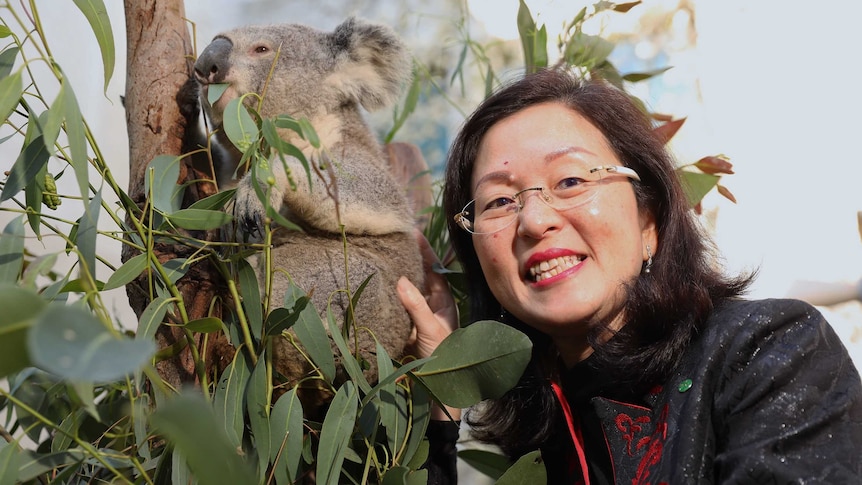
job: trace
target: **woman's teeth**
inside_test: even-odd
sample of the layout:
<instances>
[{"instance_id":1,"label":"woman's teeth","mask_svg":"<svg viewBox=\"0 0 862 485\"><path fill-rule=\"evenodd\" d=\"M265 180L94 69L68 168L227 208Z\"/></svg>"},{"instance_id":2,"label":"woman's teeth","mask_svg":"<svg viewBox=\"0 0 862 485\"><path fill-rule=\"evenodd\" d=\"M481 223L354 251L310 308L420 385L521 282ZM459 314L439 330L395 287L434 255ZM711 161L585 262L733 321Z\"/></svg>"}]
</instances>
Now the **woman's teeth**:
<instances>
[{"instance_id":1,"label":"woman's teeth","mask_svg":"<svg viewBox=\"0 0 862 485\"><path fill-rule=\"evenodd\" d=\"M582 261L585 257L571 256L564 256L544 261L530 268L529 272L534 281L538 282L551 277L555 276L560 273L575 266Z\"/></svg>"}]
</instances>

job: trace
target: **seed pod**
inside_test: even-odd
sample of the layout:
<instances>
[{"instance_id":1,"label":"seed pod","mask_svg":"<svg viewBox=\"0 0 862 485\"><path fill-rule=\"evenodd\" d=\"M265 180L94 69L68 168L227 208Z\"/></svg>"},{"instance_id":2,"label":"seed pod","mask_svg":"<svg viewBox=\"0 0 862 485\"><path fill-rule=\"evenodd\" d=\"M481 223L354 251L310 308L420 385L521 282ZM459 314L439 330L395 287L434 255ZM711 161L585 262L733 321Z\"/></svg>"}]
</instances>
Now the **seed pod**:
<instances>
[{"instance_id":1,"label":"seed pod","mask_svg":"<svg viewBox=\"0 0 862 485\"><path fill-rule=\"evenodd\" d=\"M57 192L57 186L54 177L50 173L46 173L44 182L45 188L42 195L42 201L49 209L55 210L62 202Z\"/></svg>"}]
</instances>

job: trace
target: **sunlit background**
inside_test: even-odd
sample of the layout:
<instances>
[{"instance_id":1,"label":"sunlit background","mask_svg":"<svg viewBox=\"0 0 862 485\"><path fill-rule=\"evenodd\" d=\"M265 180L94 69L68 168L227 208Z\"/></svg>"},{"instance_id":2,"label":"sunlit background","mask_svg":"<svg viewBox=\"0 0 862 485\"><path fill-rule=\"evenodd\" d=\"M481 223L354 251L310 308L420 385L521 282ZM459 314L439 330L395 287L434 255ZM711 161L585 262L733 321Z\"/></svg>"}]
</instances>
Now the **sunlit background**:
<instances>
[{"instance_id":1,"label":"sunlit background","mask_svg":"<svg viewBox=\"0 0 862 485\"><path fill-rule=\"evenodd\" d=\"M660 77L632 88L653 110L688 119L671 143L680 163L690 163L705 155L724 154L730 158L737 173L722 180L739 201L735 205L712 193L705 201L703 220L712 233L730 271L760 270L751 297L802 297L820 306L862 368L862 310L859 303L862 250L857 212L862 210L862 158L858 144L862 136L862 94L856 77L862 33L857 24L862 15L862 4L855 0L826 2L649 0L625 14L610 14L592 20L588 28L620 42L610 59L623 72L673 67ZM198 51L220 30L251 23L299 22L328 30L351 14L392 25L409 44L424 68L436 75L450 101L430 94L398 137L419 143L429 164L439 172L450 139L466 113L481 99L482 89L465 89L449 81L465 38L486 46L502 77L515 75L521 62L516 23L518 0L437 0L301 0L283 1L185 0L187 17L194 22ZM85 116L121 184L127 184L128 146L120 95L124 92L125 32L121 2L107 1L117 44L117 70L106 94L102 90L102 67L96 43L82 15L71 2L39 2L55 58L70 77ZM572 0L527 0L533 15L548 28L549 50L553 56L560 28L588 3ZM135 323L120 289L115 294L118 318ZM17 154L0 145L0 162L7 171ZM465 84L476 86L479 72L468 64L465 68ZM104 245L98 250L119 264L119 247ZM391 112L372 116L375 127L391 123ZM34 244L62 247L56 240Z\"/></svg>"}]
</instances>

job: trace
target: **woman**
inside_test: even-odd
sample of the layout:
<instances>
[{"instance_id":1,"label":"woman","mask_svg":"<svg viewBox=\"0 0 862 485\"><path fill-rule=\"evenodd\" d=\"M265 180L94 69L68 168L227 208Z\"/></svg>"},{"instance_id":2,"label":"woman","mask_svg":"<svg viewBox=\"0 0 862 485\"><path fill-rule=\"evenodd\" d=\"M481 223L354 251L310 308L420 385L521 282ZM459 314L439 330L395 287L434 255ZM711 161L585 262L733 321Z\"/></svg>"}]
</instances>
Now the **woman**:
<instances>
[{"instance_id":1,"label":"woman","mask_svg":"<svg viewBox=\"0 0 862 485\"><path fill-rule=\"evenodd\" d=\"M791 300L746 301L739 298L752 278L724 276L716 267L706 239L699 230L667 152L653 134L649 120L624 93L603 82L579 80L563 70L546 70L520 79L487 99L468 119L453 144L447 167L444 200L451 239L468 281L472 321L496 318L525 332L534 343L533 357L519 384L500 399L489 401L466 415L476 438L498 445L512 459L540 448L548 473L548 483L862 483L862 383L838 337L813 307ZM417 352L427 356L455 325L451 301L439 279L429 305L407 281L398 282L402 300L417 326ZM455 450L437 423L430 435L438 448L437 465Z\"/></svg>"}]
</instances>

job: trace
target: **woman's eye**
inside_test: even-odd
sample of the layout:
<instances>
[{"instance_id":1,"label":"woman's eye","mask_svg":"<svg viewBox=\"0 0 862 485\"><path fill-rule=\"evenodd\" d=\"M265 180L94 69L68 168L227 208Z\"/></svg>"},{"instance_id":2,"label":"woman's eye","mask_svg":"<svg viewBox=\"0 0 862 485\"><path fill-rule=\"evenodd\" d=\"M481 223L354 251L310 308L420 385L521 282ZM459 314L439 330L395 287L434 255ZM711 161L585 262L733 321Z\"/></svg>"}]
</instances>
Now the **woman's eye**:
<instances>
[{"instance_id":1,"label":"woman's eye","mask_svg":"<svg viewBox=\"0 0 862 485\"><path fill-rule=\"evenodd\" d=\"M576 177L568 177L563 179L557 184L557 188L565 190L565 189L569 189L577 187L585 182L584 178Z\"/></svg>"},{"instance_id":2,"label":"woman's eye","mask_svg":"<svg viewBox=\"0 0 862 485\"><path fill-rule=\"evenodd\" d=\"M497 210L505 208L517 202L512 197L498 197L493 199L484 205L484 210Z\"/></svg>"}]
</instances>

